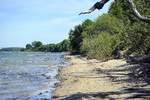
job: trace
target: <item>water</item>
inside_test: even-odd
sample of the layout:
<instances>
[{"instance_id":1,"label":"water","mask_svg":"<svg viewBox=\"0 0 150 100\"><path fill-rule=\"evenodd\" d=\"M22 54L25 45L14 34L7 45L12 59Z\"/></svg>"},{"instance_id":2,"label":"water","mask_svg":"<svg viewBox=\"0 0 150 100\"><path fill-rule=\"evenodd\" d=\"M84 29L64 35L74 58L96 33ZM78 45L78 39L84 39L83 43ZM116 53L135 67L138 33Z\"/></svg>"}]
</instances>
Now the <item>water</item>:
<instances>
[{"instance_id":1,"label":"water","mask_svg":"<svg viewBox=\"0 0 150 100\"><path fill-rule=\"evenodd\" d=\"M55 85L58 81L56 77L59 68L66 65L67 63L64 58L64 53L49 53L31 52L0 52L0 100L41 100L46 99L51 100L53 90L54 90Z\"/></svg>"}]
</instances>

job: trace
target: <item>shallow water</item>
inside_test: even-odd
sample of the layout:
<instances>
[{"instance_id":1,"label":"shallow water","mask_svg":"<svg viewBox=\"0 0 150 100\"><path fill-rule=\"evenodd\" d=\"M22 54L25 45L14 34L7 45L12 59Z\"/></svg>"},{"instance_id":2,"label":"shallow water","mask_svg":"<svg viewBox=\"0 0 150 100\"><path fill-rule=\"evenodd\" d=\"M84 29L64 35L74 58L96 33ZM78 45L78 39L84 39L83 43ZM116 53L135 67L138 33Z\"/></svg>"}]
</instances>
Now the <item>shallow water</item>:
<instances>
[{"instance_id":1,"label":"shallow water","mask_svg":"<svg viewBox=\"0 0 150 100\"><path fill-rule=\"evenodd\" d=\"M0 100L7 100L5 99L12 100L35 100L46 99L51 100L53 90L54 90L55 85L58 81L56 78L57 73L59 68L66 65L67 63L64 58L64 53L50 53L32 52L0 52Z\"/></svg>"}]
</instances>

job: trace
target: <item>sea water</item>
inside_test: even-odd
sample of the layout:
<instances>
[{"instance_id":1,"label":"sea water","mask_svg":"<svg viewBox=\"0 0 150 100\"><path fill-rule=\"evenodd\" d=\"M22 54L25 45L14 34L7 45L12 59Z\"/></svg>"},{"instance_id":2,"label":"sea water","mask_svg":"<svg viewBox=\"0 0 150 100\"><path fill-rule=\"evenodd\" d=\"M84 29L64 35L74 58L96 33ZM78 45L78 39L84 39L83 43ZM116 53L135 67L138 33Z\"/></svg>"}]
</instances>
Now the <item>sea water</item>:
<instances>
[{"instance_id":1,"label":"sea water","mask_svg":"<svg viewBox=\"0 0 150 100\"><path fill-rule=\"evenodd\" d=\"M64 58L65 53L51 53L33 52L0 52L0 100L51 100L52 98L52 92L53 92L55 88L55 84L58 83L56 76L58 73L58 69L64 66L66 66L67 63Z\"/></svg>"}]
</instances>

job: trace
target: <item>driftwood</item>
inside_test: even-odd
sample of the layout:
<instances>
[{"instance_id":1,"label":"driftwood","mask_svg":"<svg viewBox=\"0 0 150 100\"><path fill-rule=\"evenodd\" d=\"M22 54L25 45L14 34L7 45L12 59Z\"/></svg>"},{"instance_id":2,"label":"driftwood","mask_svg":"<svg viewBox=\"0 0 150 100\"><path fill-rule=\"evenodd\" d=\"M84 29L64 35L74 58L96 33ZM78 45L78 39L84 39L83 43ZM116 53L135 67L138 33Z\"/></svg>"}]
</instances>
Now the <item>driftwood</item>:
<instances>
[{"instance_id":1,"label":"driftwood","mask_svg":"<svg viewBox=\"0 0 150 100\"><path fill-rule=\"evenodd\" d=\"M138 57L129 57L127 58L127 62L133 64L133 63L140 64L145 63L150 64L150 54L147 54L149 55Z\"/></svg>"}]
</instances>

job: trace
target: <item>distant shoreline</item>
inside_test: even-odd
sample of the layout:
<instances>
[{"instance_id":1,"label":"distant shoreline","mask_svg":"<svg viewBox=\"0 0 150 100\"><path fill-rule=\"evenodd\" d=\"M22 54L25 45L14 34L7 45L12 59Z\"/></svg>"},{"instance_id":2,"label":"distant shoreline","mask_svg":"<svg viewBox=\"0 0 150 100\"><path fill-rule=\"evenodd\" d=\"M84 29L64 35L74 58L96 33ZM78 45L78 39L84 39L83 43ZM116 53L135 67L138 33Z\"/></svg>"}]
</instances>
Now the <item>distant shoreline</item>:
<instances>
[{"instance_id":1,"label":"distant shoreline","mask_svg":"<svg viewBox=\"0 0 150 100\"><path fill-rule=\"evenodd\" d=\"M23 47L9 47L5 48L1 48L0 51L20 51L24 49Z\"/></svg>"},{"instance_id":2,"label":"distant shoreline","mask_svg":"<svg viewBox=\"0 0 150 100\"><path fill-rule=\"evenodd\" d=\"M2 48L1 47L0 52L40 52L49 53L47 52L56 53L64 53L64 52L68 54L71 52L68 51L62 51L58 52L46 51L36 51L28 50L30 51L26 50L23 50L26 48L16 47L11 47L9 48Z\"/></svg>"}]
</instances>

